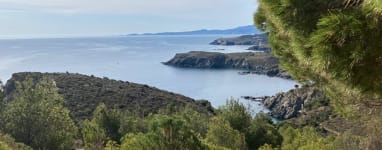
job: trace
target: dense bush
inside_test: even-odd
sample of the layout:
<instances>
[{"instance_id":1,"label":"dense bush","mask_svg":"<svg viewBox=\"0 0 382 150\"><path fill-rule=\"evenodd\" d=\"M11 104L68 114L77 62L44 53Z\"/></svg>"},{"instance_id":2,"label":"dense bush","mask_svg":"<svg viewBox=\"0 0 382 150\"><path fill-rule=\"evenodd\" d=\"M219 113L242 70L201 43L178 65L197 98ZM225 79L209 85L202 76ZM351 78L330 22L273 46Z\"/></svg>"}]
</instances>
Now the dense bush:
<instances>
[{"instance_id":1,"label":"dense bush","mask_svg":"<svg viewBox=\"0 0 382 150\"><path fill-rule=\"evenodd\" d=\"M281 140L280 136L277 132L277 130L274 126L270 118L266 115L261 113L257 114L254 119L251 111L252 111L250 106L246 106L238 101L239 100L229 99L225 105L217 109L218 115L229 122L232 128L239 131L245 135L245 140L247 144L247 149L256 149L266 143L276 146L280 144Z\"/></svg>"},{"instance_id":2,"label":"dense bush","mask_svg":"<svg viewBox=\"0 0 382 150\"><path fill-rule=\"evenodd\" d=\"M13 138L8 135L7 135L0 133L0 150L32 150L32 148L21 143L17 143Z\"/></svg>"},{"instance_id":3,"label":"dense bush","mask_svg":"<svg viewBox=\"0 0 382 150\"><path fill-rule=\"evenodd\" d=\"M229 122L219 117L213 117L215 118L211 118L209 125L208 131L206 137L207 142L212 144L218 146L231 149L239 150L243 150L247 149L245 138L244 134L234 129L230 126Z\"/></svg>"},{"instance_id":4,"label":"dense bush","mask_svg":"<svg viewBox=\"0 0 382 150\"><path fill-rule=\"evenodd\" d=\"M216 116L210 117L203 113L198 112L187 106L184 110L175 109L175 106L169 106L166 110L161 110L159 114L142 117L133 112L125 111L119 111L111 109L107 109L105 105L101 104L98 106L91 121L84 121L82 128L82 137L87 149L95 149L99 147L103 148L107 147L107 143L121 144L120 149L214 149L218 150L229 149L256 149L265 144L268 144L274 147L278 147L281 143L281 136L277 131L276 127L268 116L260 113L253 118L250 108L237 101L232 99L227 101L227 104L219 108ZM124 135L119 139L115 138ZM116 145L113 147L120 147Z\"/></svg>"},{"instance_id":5,"label":"dense bush","mask_svg":"<svg viewBox=\"0 0 382 150\"><path fill-rule=\"evenodd\" d=\"M125 137L121 147L121 149L136 149L159 150L177 149L194 150L199 150L206 149L206 147L195 132L189 128L185 121L182 119L165 115L154 115L149 117L148 118L148 122L149 130L147 133L129 134Z\"/></svg>"},{"instance_id":6,"label":"dense bush","mask_svg":"<svg viewBox=\"0 0 382 150\"><path fill-rule=\"evenodd\" d=\"M74 123L69 116L69 110L63 107L64 99L57 93L57 89L51 81L47 79L43 79L36 84L35 85L30 77L29 79L21 83L17 82L15 93L13 97L13 100L5 104L3 114L3 121L1 125L5 132L9 134L16 139L16 141L24 143L36 149L70 149L74 146L74 141L76 137L77 129Z\"/></svg>"}]
</instances>

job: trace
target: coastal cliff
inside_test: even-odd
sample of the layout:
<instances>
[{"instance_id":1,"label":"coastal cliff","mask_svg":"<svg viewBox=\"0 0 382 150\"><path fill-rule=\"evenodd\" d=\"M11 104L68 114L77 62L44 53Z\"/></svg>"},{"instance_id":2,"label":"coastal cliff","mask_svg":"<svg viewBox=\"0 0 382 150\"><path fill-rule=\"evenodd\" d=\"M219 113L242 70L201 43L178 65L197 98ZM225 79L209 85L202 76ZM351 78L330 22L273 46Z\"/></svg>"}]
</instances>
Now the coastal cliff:
<instances>
[{"instance_id":1,"label":"coastal cliff","mask_svg":"<svg viewBox=\"0 0 382 150\"><path fill-rule=\"evenodd\" d=\"M290 79L290 77L285 71L281 70L278 66L279 60L270 53L260 52L255 53L251 52L237 53L230 53L224 54L226 53L208 52L196 51L192 51L187 53L180 53L176 54L174 58L164 63L166 65L185 68L197 68L220 69L234 69L247 70L253 73L266 75L274 77L274 76L279 77Z\"/></svg>"},{"instance_id":2,"label":"coastal cliff","mask_svg":"<svg viewBox=\"0 0 382 150\"><path fill-rule=\"evenodd\" d=\"M63 96L66 101L65 106L71 111L71 115L74 120L79 121L90 118L92 113L99 104L103 103L110 108L121 109L136 110L138 106L141 113L146 115L150 113L155 113L162 109L164 109L171 105L178 107L183 107L188 105L203 113L210 113L213 111L211 105L208 101L196 101L190 98L177 94L144 85L123 81L112 80L107 78L100 78L92 76L88 76L79 74L63 73L49 73L26 72L22 73L17 73L13 74L11 79L6 83L5 90L6 95L11 99L14 92L16 81L22 81L29 77L36 81L44 77L53 80L59 90L58 92Z\"/></svg>"}]
</instances>

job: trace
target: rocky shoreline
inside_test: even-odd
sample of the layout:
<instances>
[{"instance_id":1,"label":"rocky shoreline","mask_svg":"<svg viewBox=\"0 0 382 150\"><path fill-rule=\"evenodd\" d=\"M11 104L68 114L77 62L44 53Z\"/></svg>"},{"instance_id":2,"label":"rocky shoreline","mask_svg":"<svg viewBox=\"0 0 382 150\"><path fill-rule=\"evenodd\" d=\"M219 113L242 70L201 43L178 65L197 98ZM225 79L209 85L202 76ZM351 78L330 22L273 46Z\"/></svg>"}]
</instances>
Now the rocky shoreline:
<instances>
[{"instance_id":1,"label":"rocky shoreline","mask_svg":"<svg viewBox=\"0 0 382 150\"><path fill-rule=\"evenodd\" d=\"M282 92L270 97L266 97L265 99L261 100L265 107L272 111L269 113L274 117L278 119L283 119L281 120L289 119L297 117L305 111L309 105L318 99L323 97L325 95L322 91L312 87L303 87L299 88L293 89L287 92Z\"/></svg>"},{"instance_id":2,"label":"rocky shoreline","mask_svg":"<svg viewBox=\"0 0 382 150\"><path fill-rule=\"evenodd\" d=\"M258 52L228 53L209 52L197 51L192 51L187 53L179 53L175 55L172 59L168 61L163 63L163 64L176 67L187 68L217 69L232 69L247 70L247 72L256 74L267 75L273 77L278 77L288 79L292 78L284 71L278 67L279 60L270 53L264 52Z\"/></svg>"}]
</instances>

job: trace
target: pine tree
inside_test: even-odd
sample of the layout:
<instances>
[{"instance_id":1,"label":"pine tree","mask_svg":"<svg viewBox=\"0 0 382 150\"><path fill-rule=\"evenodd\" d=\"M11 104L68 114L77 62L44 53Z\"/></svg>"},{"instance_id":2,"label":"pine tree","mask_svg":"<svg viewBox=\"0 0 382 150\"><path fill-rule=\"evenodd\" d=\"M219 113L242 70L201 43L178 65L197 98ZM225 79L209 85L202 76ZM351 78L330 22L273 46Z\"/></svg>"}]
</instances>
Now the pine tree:
<instances>
[{"instance_id":1,"label":"pine tree","mask_svg":"<svg viewBox=\"0 0 382 150\"><path fill-rule=\"evenodd\" d=\"M295 79L307 83L313 83L324 86L333 100L338 112L348 117L357 117L357 112L361 111L368 108L382 107L382 42L382 2L378 0L314 0L310 1L302 0L259 0L259 8L254 18L256 24L258 28L269 32L270 43L274 54L280 58L282 67L292 74ZM377 115L379 110L375 109Z\"/></svg>"},{"instance_id":2,"label":"pine tree","mask_svg":"<svg viewBox=\"0 0 382 150\"><path fill-rule=\"evenodd\" d=\"M378 123L382 118L382 23L382 0L376 0L268 0L259 0L259 7L257 12L254 17L255 23L258 28L269 33L269 40L274 54L280 58L282 68L286 69L297 80L304 83L313 84L325 88L337 113L344 117L352 119L360 119L365 125L361 127L370 129L359 131L364 134L356 139L361 138L365 144L361 149L374 149L382 145L380 141L382 133L381 128Z\"/></svg>"},{"instance_id":3,"label":"pine tree","mask_svg":"<svg viewBox=\"0 0 382 150\"><path fill-rule=\"evenodd\" d=\"M13 96L13 100L5 105L4 116L4 130L18 141L30 146L35 149L72 149L76 137L77 129L69 114L69 110L63 107L64 99L58 94L57 89L54 85L51 80L43 79L37 83L34 83L31 78L27 78L25 81L16 83L15 93Z\"/></svg>"},{"instance_id":4,"label":"pine tree","mask_svg":"<svg viewBox=\"0 0 382 150\"><path fill-rule=\"evenodd\" d=\"M223 147L228 149L239 150L246 150L247 146L245 140L245 135L234 129L230 126L229 122L220 117L213 117L215 118L211 118L211 119L208 126L208 131L206 136L206 140L209 144L218 146L219 147Z\"/></svg>"},{"instance_id":5,"label":"pine tree","mask_svg":"<svg viewBox=\"0 0 382 150\"><path fill-rule=\"evenodd\" d=\"M82 138L85 145L85 148L88 150L103 150L104 148L105 142L107 139L104 129L94 122L87 120L85 120L82 124L81 132L82 134Z\"/></svg>"},{"instance_id":6,"label":"pine tree","mask_svg":"<svg viewBox=\"0 0 382 150\"><path fill-rule=\"evenodd\" d=\"M181 149L186 150L202 150L206 149L206 145L204 145L197 134L187 125L185 120L178 118L166 115L154 115L147 118L149 129L148 133L139 133L135 134L133 133L129 133L122 139L121 149L134 149L157 150Z\"/></svg>"}]
</instances>

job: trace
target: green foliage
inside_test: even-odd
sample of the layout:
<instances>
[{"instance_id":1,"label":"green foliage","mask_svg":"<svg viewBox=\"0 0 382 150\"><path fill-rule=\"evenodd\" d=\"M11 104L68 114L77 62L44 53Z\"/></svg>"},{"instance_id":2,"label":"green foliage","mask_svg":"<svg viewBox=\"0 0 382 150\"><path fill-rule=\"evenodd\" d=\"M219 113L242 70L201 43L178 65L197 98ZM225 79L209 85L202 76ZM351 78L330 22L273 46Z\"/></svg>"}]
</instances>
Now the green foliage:
<instances>
[{"instance_id":1,"label":"green foliage","mask_svg":"<svg viewBox=\"0 0 382 150\"><path fill-rule=\"evenodd\" d=\"M277 150L277 148L274 148L270 145L266 144L262 146L257 150Z\"/></svg>"},{"instance_id":2,"label":"green foliage","mask_svg":"<svg viewBox=\"0 0 382 150\"><path fill-rule=\"evenodd\" d=\"M147 132L148 128L144 119L145 118L140 117L138 114L129 112L130 111L124 110L126 111L121 112L120 118L119 133L121 135L125 135L129 133Z\"/></svg>"},{"instance_id":3,"label":"green foliage","mask_svg":"<svg viewBox=\"0 0 382 150\"><path fill-rule=\"evenodd\" d=\"M341 150L359 150L364 148L362 147L366 147L363 144L365 141L362 137L353 135L349 132L346 132L341 135L337 137L336 137L334 145L334 149Z\"/></svg>"},{"instance_id":4,"label":"green foliage","mask_svg":"<svg viewBox=\"0 0 382 150\"><path fill-rule=\"evenodd\" d=\"M361 111L360 104L370 107L370 103L382 104L382 75L380 69L382 66L382 42L382 6L380 0L366 0L362 1L356 0L316 0L312 1L298 0L259 0L259 6L258 11L254 17L255 23L259 28L269 32L269 38L273 53L280 58L281 66L289 72L296 79L302 82L316 83L325 87L330 92L329 96L334 101L337 112L347 117L357 117L357 111Z\"/></svg>"},{"instance_id":5,"label":"green foliage","mask_svg":"<svg viewBox=\"0 0 382 150\"><path fill-rule=\"evenodd\" d=\"M143 133L133 134L128 134L124 137L122 142L121 149L139 149L156 150L179 149L183 149L196 150L205 149L205 145L201 141L195 132L188 128L184 120L169 116L163 115L154 115L149 117L149 129L148 133L142 134Z\"/></svg>"},{"instance_id":6,"label":"green foliage","mask_svg":"<svg viewBox=\"0 0 382 150\"><path fill-rule=\"evenodd\" d=\"M69 114L69 110L63 107L64 99L57 93L57 89L49 79L43 79L37 83L33 83L32 79L30 78L21 83L17 82L14 96L12 101L6 104L4 112L4 131L13 136L16 140L24 143L36 149L70 149L73 145L76 137L77 129Z\"/></svg>"},{"instance_id":7,"label":"green foliage","mask_svg":"<svg viewBox=\"0 0 382 150\"><path fill-rule=\"evenodd\" d=\"M125 136L122 140L123 141L121 147L121 149L132 150L136 149L149 150L155 150L156 146L151 137L152 136L154 135L150 134L144 134L142 133L134 134L131 133L126 135Z\"/></svg>"},{"instance_id":8,"label":"green foliage","mask_svg":"<svg viewBox=\"0 0 382 150\"><path fill-rule=\"evenodd\" d=\"M287 0L283 1L275 0L259 0L259 8L254 17L257 26L263 30L269 31L269 38L273 53L280 58L281 66L289 72L296 79L302 82L314 83L325 88L335 112L343 117L354 119L361 119L367 122L377 120L381 113L380 107L382 103L382 74L380 70L382 67L382 42L382 1L378 0L335 0L331 1L323 0L306 1L302 0ZM374 126L371 131L367 130L363 130L355 133L351 132L339 136L335 144L337 149L375 149L382 144L378 142L381 136L374 134L379 132L382 127ZM325 145L325 139L324 142L316 141L318 145L310 144L306 141L289 144L290 149L305 148L321 148L320 146ZM326 118L328 114L322 114L316 113L318 118L309 121L315 125L315 120L321 120ZM304 131L297 132L295 136L299 137L308 136L305 128ZM284 138L283 147L285 142L289 140ZM368 126L366 122L364 126Z\"/></svg>"},{"instance_id":9,"label":"green foliage","mask_svg":"<svg viewBox=\"0 0 382 150\"><path fill-rule=\"evenodd\" d=\"M25 144L15 142L15 140L11 137L9 135L5 135L1 133L0 134L0 150L32 150L29 146L23 145Z\"/></svg>"},{"instance_id":10,"label":"green foliage","mask_svg":"<svg viewBox=\"0 0 382 150\"><path fill-rule=\"evenodd\" d=\"M108 141L106 145L105 150L119 150L120 148L120 147L117 142L113 141Z\"/></svg>"},{"instance_id":11,"label":"green foliage","mask_svg":"<svg viewBox=\"0 0 382 150\"><path fill-rule=\"evenodd\" d=\"M11 150L11 148L5 143L0 141L0 150Z\"/></svg>"},{"instance_id":12,"label":"green foliage","mask_svg":"<svg viewBox=\"0 0 382 150\"><path fill-rule=\"evenodd\" d=\"M241 104L238 100L232 99L228 99L230 100L227 100L226 104L220 107L219 107L217 111L219 116L220 116L225 120L227 120L232 128L241 132L243 132L251 125L251 121L252 117L249 106L246 107L242 102Z\"/></svg>"},{"instance_id":13,"label":"green foliage","mask_svg":"<svg viewBox=\"0 0 382 150\"><path fill-rule=\"evenodd\" d=\"M120 111L114 110L108 110L105 104L101 103L95 110L93 114L92 122L93 122L96 124L105 131L106 136L110 138L111 140L115 141L119 141L122 136L119 132L120 126L121 122L120 124L121 115Z\"/></svg>"},{"instance_id":14,"label":"green foliage","mask_svg":"<svg viewBox=\"0 0 382 150\"><path fill-rule=\"evenodd\" d=\"M92 121L85 120L82 125L81 131L82 135L82 138L85 145L85 148L88 150L99 150L104 148L105 140L106 142L107 138L104 129L99 126L99 125Z\"/></svg>"},{"instance_id":15,"label":"green foliage","mask_svg":"<svg viewBox=\"0 0 382 150\"><path fill-rule=\"evenodd\" d=\"M380 117L373 117L373 119L369 119L362 121L363 126L359 126L356 128L351 129L353 130L349 130L336 137L335 144L335 149L344 150L354 150L363 149L374 150L378 150L381 148L382 144L381 138L382 132L382 117L378 116Z\"/></svg>"},{"instance_id":16,"label":"green foliage","mask_svg":"<svg viewBox=\"0 0 382 150\"><path fill-rule=\"evenodd\" d=\"M273 147L276 147L280 145L282 141L281 135L278 133L277 129L273 124L271 118L267 115L262 113L258 113L252 122L251 126L247 129L246 135L246 139L248 146L249 149L257 149L261 146L265 144L267 144Z\"/></svg>"},{"instance_id":17,"label":"green foliage","mask_svg":"<svg viewBox=\"0 0 382 150\"><path fill-rule=\"evenodd\" d=\"M314 128L310 127L305 127L301 129L295 129L289 126L284 126L279 129L279 131L283 138L283 143L282 141L281 149L286 150L328 150L333 149L333 144L334 138L330 137L324 137L317 133Z\"/></svg>"},{"instance_id":18,"label":"green foliage","mask_svg":"<svg viewBox=\"0 0 382 150\"><path fill-rule=\"evenodd\" d=\"M220 146L210 143L205 142L205 144L206 144L208 148L206 149L211 150L229 150L231 149Z\"/></svg>"},{"instance_id":19,"label":"green foliage","mask_svg":"<svg viewBox=\"0 0 382 150\"><path fill-rule=\"evenodd\" d=\"M175 116L176 117L185 121L185 123L188 127L189 128L195 132L195 133L200 134L201 137L205 137L207 133L208 128L208 124L209 118L206 114L200 113L194 110L190 107L186 107L184 110L176 113Z\"/></svg>"},{"instance_id":20,"label":"green foliage","mask_svg":"<svg viewBox=\"0 0 382 150\"><path fill-rule=\"evenodd\" d=\"M234 129L239 131L245 135L245 140L247 144L247 149L257 149L261 146L267 143L273 146L278 146L281 142L281 137L278 133L271 120L271 118L266 115L261 113L257 114L255 118L252 117L251 108L250 106L246 106L237 100L231 99L227 101L226 105L222 106L217 110L218 116L229 122L230 126Z\"/></svg>"},{"instance_id":21,"label":"green foliage","mask_svg":"<svg viewBox=\"0 0 382 150\"><path fill-rule=\"evenodd\" d=\"M206 141L214 145L231 149L236 150L242 150L247 149L247 147L245 141L245 136L237 130L233 129L230 125L229 122L219 117L212 117L209 123L208 130L206 137Z\"/></svg>"}]
</instances>

